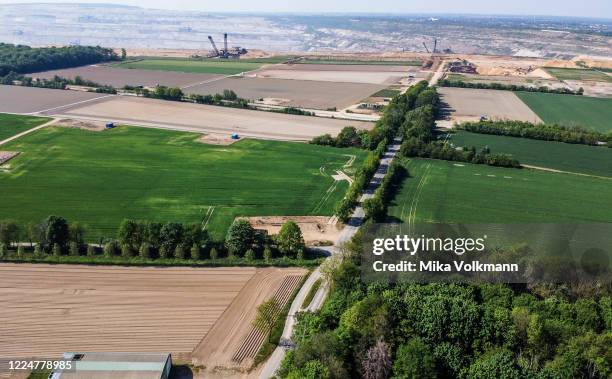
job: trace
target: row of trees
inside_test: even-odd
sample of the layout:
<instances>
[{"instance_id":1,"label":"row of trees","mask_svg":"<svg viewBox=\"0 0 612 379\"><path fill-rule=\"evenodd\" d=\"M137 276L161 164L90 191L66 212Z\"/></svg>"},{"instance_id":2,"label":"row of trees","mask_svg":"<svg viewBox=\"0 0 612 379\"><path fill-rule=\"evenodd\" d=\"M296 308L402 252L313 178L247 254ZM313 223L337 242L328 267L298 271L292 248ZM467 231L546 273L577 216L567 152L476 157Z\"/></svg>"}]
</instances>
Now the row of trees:
<instances>
[{"instance_id":1,"label":"row of trees","mask_svg":"<svg viewBox=\"0 0 612 379\"><path fill-rule=\"evenodd\" d=\"M445 142L434 141L426 143L416 137L412 137L407 139L403 142L400 150L400 154L407 157L414 157L429 158L470 163L475 164L486 164L492 166L515 168L521 168L520 162L507 154L493 154L488 147L484 147L478 152L475 147L455 149Z\"/></svg>"},{"instance_id":2,"label":"row of trees","mask_svg":"<svg viewBox=\"0 0 612 379\"><path fill-rule=\"evenodd\" d=\"M298 347L288 353L277 374L282 378L338 378L357 377L373 379L396 378L430 378L503 379L526 378L542 379L565 378L609 378L612 374L612 300L608 288L600 286L597 295L570 295L564 285L540 283L547 290L542 292L526 285L483 284L411 283L389 284L377 282L367 285L360 281L360 256L362 247L359 234L348 247L343 260L332 260L321 269L331 286L330 294L320 312L299 314L293 337Z\"/></svg>"},{"instance_id":3,"label":"row of trees","mask_svg":"<svg viewBox=\"0 0 612 379\"><path fill-rule=\"evenodd\" d=\"M325 146L342 147L340 148L349 147L355 147L368 149L370 148L371 140L370 132L367 130L358 130L354 127L348 126L343 128L335 138L328 134L315 137L309 142L313 144Z\"/></svg>"},{"instance_id":4,"label":"row of trees","mask_svg":"<svg viewBox=\"0 0 612 379\"><path fill-rule=\"evenodd\" d=\"M405 92L394 97L385 108L381 117L376 123L374 128L370 131L362 130L357 130L353 127L344 127L335 139L328 134L316 137L311 140L312 144L340 147L358 147L370 150L376 149L383 140L391 141L396 135L401 125L404 121L406 112L411 110L433 102L437 104L438 100L435 90L428 88L428 83L425 81L420 81Z\"/></svg>"},{"instance_id":5,"label":"row of trees","mask_svg":"<svg viewBox=\"0 0 612 379\"><path fill-rule=\"evenodd\" d=\"M74 67L118 59L117 55L112 49L104 48L97 46L74 46L39 48L33 48L28 46L0 43L0 78L12 72L20 74L30 73L63 68Z\"/></svg>"},{"instance_id":6,"label":"row of trees","mask_svg":"<svg viewBox=\"0 0 612 379\"><path fill-rule=\"evenodd\" d=\"M482 89L505 90L513 91L536 92L561 94L578 95L583 95L584 91L582 87L575 91L568 88L554 88L546 86L535 87L535 86L520 85L497 83L467 82L459 80L440 79L437 84L442 87L448 87L469 88Z\"/></svg>"},{"instance_id":7,"label":"row of trees","mask_svg":"<svg viewBox=\"0 0 612 379\"><path fill-rule=\"evenodd\" d=\"M344 198L336 205L335 213L340 221L346 223L349 219L352 212L359 202L359 197L366 189L379 166L380 160L386 149L386 139L379 143L379 145L377 149L369 153L364 161L364 163L355 174L353 183L350 186Z\"/></svg>"},{"instance_id":8,"label":"row of trees","mask_svg":"<svg viewBox=\"0 0 612 379\"><path fill-rule=\"evenodd\" d=\"M363 202L363 207L367 218L368 218L376 222L381 222L385 220L386 216L387 206L389 202L395 194L399 185L409 174L403 162L396 158L390 165L386 174L379 186L371 198L367 199Z\"/></svg>"},{"instance_id":9,"label":"row of trees","mask_svg":"<svg viewBox=\"0 0 612 379\"><path fill-rule=\"evenodd\" d=\"M56 244L63 249L67 247L69 243L73 242L79 244L83 244L85 235L85 227L81 224L77 222L69 223L63 218L58 216L50 216L39 223L29 223L25 227L12 220L4 220L0 221L0 243L9 248L20 242L27 241L32 245L35 243L43 249L49 250Z\"/></svg>"},{"instance_id":10,"label":"row of trees","mask_svg":"<svg viewBox=\"0 0 612 379\"><path fill-rule=\"evenodd\" d=\"M73 85L86 86L95 88L95 92L102 93L109 93L113 94L118 93L114 87L97 83L92 81L86 80L79 76L76 76L73 80L55 75L53 78L49 79L34 78L11 71L5 76L0 78L0 84L9 85L14 85L16 84L27 87L33 87L57 89L65 89L69 85Z\"/></svg>"},{"instance_id":11,"label":"row of trees","mask_svg":"<svg viewBox=\"0 0 612 379\"><path fill-rule=\"evenodd\" d=\"M478 152L474 147L467 149L457 149L446 143L437 140L435 118L439 110L439 98L437 92L433 87L425 90L426 98L418 102L418 107L407 112L400 130L405 138L400 149L400 155L406 157L416 157L437 159L495 166L517 168L521 167L519 161L506 154L493 154L487 146Z\"/></svg>"},{"instance_id":12,"label":"row of trees","mask_svg":"<svg viewBox=\"0 0 612 379\"><path fill-rule=\"evenodd\" d=\"M519 121L482 121L478 122L467 122L459 124L455 128L475 133L509 136L550 141L556 141L568 143L592 145L597 145L601 142L612 141L612 133L606 135L595 130L586 129L582 127L574 126L572 127L553 124L534 124L529 122Z\"/></svg>"},{"instance_id":13,"label":"row of trees","mask_svg":"<svg viewBox=\"0 0 612 379\"><path fill-rule=\"evenodd\" d=\"M305 251L305 243L299 226L294 221L287 221L276 236L270 236L253 228L247 220L237 219L230 227L222 244L213 242L206 231L200 224L162 223L127 219L122 221L118 229L116 239L109 239L100 247L105 257L121 256L128 258L137 256L148 259L159 258L193 259L197 260L206 258L204 252L213 260L225 254L230 257L243 257L249 260L260 258L267 260L273 258L277 252L285 257L303 259ZM30 224L24 228L14 221L8 220L0 221L0 256L6 256L10 248L17 249L19 257L26 251L23 241L28 241L36 256L54 255L59 256L67 254L77 256L84 252L91 257L99 253L99 248L85 242L86 227L78 223L68 223L63 217L50 216L40 223Z\"/></svg>"}]
</instances>

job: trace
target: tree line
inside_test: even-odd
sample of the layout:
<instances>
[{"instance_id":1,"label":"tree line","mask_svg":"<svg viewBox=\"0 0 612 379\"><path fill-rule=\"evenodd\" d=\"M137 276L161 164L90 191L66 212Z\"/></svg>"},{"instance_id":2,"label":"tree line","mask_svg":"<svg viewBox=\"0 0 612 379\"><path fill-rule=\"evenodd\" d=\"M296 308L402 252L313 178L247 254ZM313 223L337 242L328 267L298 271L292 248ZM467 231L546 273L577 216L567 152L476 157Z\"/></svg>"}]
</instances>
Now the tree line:
<instances>
[{"instance_id":1,"label":"tree line","mask_svg":"<svg viewBox=\"0 0 612 379\"><path fill-rule=\"evenodd\" d=\"M296 348L288 352L277 374L281 378L313 378L330 379L354 377L373 379L398 378L420 379L424 378L505 379L609 378L612 374L612 300L608 286L592 286L588 289L581 285L573 287L563 284L545 283L508 285L504 284L402 283L391 284L379 282L365 284L360 279L360 255L363 250L363 237L358 233L345 250L343 259L330 259L320 269L331 287L329 295L320 312L298 314L293 336Z\"/></svg>"},{"instance_id":2,"label":"tree line","mask_svg":"<svg viewBox=\"0 0 612 379\"><path fill-rule=\"evenodd\" d=\"M421 81L408 89L405 93L395 96L384 109L380 119L376 122L374 127L371 131L363 130L358 130L353 127L345 127L341 131L335 138L328 134L326 134L313 138L309 143L320 145L338 147L356 147L371 150L375 150L383 139L392 140L395 136L404 119L405 113L411 109L421 106L425 102L432 96L432 92L427 88L428 84L426 81Z\"/></svg>"},{"instance_id":3,"label":"tree line","mask_svg":"<svg viewBox=\"0 0 612 379\"><path fill-rule=\"evenodd\" d=\"M40 78L34 78L13 72L11 72L0 79L0 84L7 85L18 85L28 87L35 87L65 90L68 85L74 85L92 87L95 89L91 92L116 94L117 92L114 87L107 85L103 85L92 81L86 80L79 76L75 76L74 80L55 75L52 79Z\"/></svg>"},{"instance_id":4,"label":"tree line","mask_svg":"<svg viewBox=\"0 0 612 379\"><path fill-rule=\"evenodd\" d=\"M112 49L97 46L73 46L38 48L33 48L28 46L0 43L0 78L12 72L19 74L31 73L56 69L74 67L119 59L117 55Z\"/></svg>"},{"instance_id":5,"label":"tree line","mask_svg":"<svg viewBox=\"0 0 612 379\"><path fill-rule=\"evenodd\" d=\"M400 184L405 178L409 176L409 173L405 166L405 162L400 162L400 158L393 160L379 186L371 198L367 199L363 202L363 206L367 219L370 219L375 222L382 222L386 219L387 206L389 202L395 194Z\"/></svg>"},{"instance_id":6,"label":"tree line","mask_svg":"<svg viewBox=\"0 0 612 379\"><path fill-rule=\"evenodd\" d=\"M426 143L415 137L411 137L403 142L400 150L400 154L407 157L413 157L430 158L451 161L455 161L476 164L485 164L493 166L512 168L521 168L520 162L508 154L498 154L491 153L490 148L485 147L478 151L475 147L465 148L455 148L444 142L440 141L434 141Z\"/></svg>"},{"instance_id":7,"label":"tree line","mask_svg":"<svg viewBox=\"0 0 612 379\"><path fill-rule=\"evenodd\" d=\"M539 140L554 141L577 144L596 145L607 142L609 147L612 140L612 132L606 134L593 130L577 126L565 126L554 124L535 124L523 121L482 121L478 122L466 122L456 125L457 129L463 130L475 133L519 137Z\"/></svg>"},{"instance_id":8,"label":"tree line","mask_svg":"<svg viewBox=\"0 0 612 379\"><path fill-rule=\"evenodd\" d=\"M190 259L194 260L226 258L242 258L247 261L262 259L268 262L275 257L283 257L300 260L305 259L305 245L302 233L298 225L292 221L286 221L277 235L270 236L264 231L254 229L246 219L236 219L229 228L223 242L213 241L206 230L198 223L187 224L172 222L165 223L124 219L118 227L116 238L101 239L99 244L87 244L85 237L88 228L77 222L70 223L61 216L49 216L39 223L33 223L23 226L14 221L8 220L0 220L0 258L9 256L9 249L14 250L17 258L24 258L27 249L35 259L50 256L60 257L64 255L94 257L101 254L107 258L120 256L124 258L163 259Z\"/></svg>"},{"instance_id":9,"label":"tree line","mask_svg":"<svg viewBox=\"0 0 612 379\"><path fill-rule=\"evenodd\" d=\"M437 84L442 87L451 87L466 88L481 89L504 90L512 91L535 92L560 94L579 95L583 95L584 91L582 87L575 91L568 88L554 88L546 86L535 87L535 86L495 83L467 82L459 80L440 79Z\"/></svg>"}]
</instances>

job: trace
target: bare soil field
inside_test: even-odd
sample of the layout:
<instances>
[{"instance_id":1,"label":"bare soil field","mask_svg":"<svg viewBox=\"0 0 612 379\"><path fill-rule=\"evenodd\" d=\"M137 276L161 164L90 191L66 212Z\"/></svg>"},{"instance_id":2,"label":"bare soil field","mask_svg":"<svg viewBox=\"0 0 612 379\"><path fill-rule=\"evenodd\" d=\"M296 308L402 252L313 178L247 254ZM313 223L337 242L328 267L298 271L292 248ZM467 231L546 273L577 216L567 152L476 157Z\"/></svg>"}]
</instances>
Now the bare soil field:
<instances>
[{"instance_id":1,"label":"bare soil field","mask_svg":"<svg viewBox=\"0 0 612 379\"><path fill-rule=\"evenodd\" d=\"M274 292L277 288L274 280L258 280L256 274L262 270L251 268L172 268L13 264L0 264L0 357L56 357L66 351L168 351L179 356L188 356L222 315L226 318L236 317L227 309L236 299L244 297L241 291L252 291L251 285L264 293ZM294 270L271 269L276 277L281 278ZM240 309L239 319L234 327L239 328L244 304L237 304L231 309Z\"/></svg>"},{"instance_id":2,"label":"bare soil field","mask_svg":"<svg viewBox=\"0 0 612 379\"><path fill-rule=\"evenodd\" d=\"M478 119L481 115L485 115L490 119L501 119L527 121L537 123L542 122L540 118L512 92L508 91L475 89L453 88L439 88L441 99L447 106L448 118L454 121L471 120Z\"/></svg>"},{"instance_id":3,"label":"bare soil field","mask_svg":"<svg viewBox=\"0 0 612 379\"><path fill-rule=\"evenodd\" d=\"M62 90L28 87L12 86L0 85L0 112L15 113L35 113L76 103L104 97L109 95L78 91Z\"/></svg>"},{"instance_id":4,"label":"bare soil field","mask_svg":"<svg viewBox=\"0 0 612 379\"><path fill-rule=\"evenodd\" d=\"M340 231L337 224L330 217L320 216L262 216L258 217L250 217L246 218L253 228L267 231L271 235L278 234L283 224L290 220L296 222L301 229L306 245L312 245L322 241L334 241L338 238Z\"/></svg>"},{"instance_id":5,"label":"bare soil field","mask_svg":"<svg viewBox=\"0 0 612 379\"><path fill-rule=\"evenodd\" d=\"M291 80L268 78L254 78L245 77L241 78L228 78L189 88L187 92L205 95L209 94L222 93L224 89L234 90L238 96L253 100L264 98L275 98L288 100L282 105L318 109L326 109L335 107L339 109L347 107L368 97L372 94L386 87L387 85L362 83L345 83L339 84L334 82L305 80Z\"/></svg>"},{"instance_id":6,"label":"bare soil field","mask_svg":"<svg viewBox=\"0 0 612 379\"><path fill-rule=\"evenodd\" d=\"M59 115L66 117L89 120L108 121L118 123L203 133L226 134L237 133L242 137L248 137L284 140L296 140L300 141L309 140L316 136L327 133L336 136L344 126L354 126L361 129L372 129L373 123L365 122L292 115L276 113L188 103L184 103L127 96L112 96L103 101L86 104L62 111Z\"/></svg>"},{"instance_id":7,"label":"bare soil field","mask_svg":"<svg viewBox=\"0 0 612 379\"><path fill-rule=\"evenodd\" d=\"M177 72L118 68L102 65L91 65L81 67L66 69L54 70L30 74L31 77L49 79L56 75L62 77L73 79L77 76L101 84L120 88L126 85L152 87L159 85L174 87L181 87L213 79L222 77L222 75Z\"/></svg>"},{"instance_id":8,"label":"bare soil field","mask_svg":"<svg viewBox=\"0 0 612 379\"><path fill-rule=\"evenodd\" d=\"M71 119L61 119L54 123L55 127L56 126L68 128L73 128L91 131L101 131L105 130L105 122L99 121L87 121Z\"/></svg>"},{"instance_id":9,"label":"bare soil field","mask_svg":"<svg viewBox=\"0 0 612 379\"><path fill-rule=\"evenodd\" d=\"M568 80L563 81L568 84L572 89L576 90L579 88L583 88L584 92L584 96L601 97L612 97L612 82L591 82Z\"/></svg>"},{"instance_id":10,"label":"bare soil field","mask_svg":"<svg viewBox=\"0 0 612 379\"><path fill-rule=\"evenodd\" d=\"M191 357L194 364L204 366L211 371L236 370L243 371L248 369L253 363L253 359L263 342L263 338L258 337L257 332L252 326L252 322L255 318L258 305L274 296L283 305L287 303L291 294L300 283L307 270L298 268L285 269L273 268L259 269L247 283L219 320L206 335L194 350Z\"/></svg>"},{"instance_id":11,"label":"bare soil field","mask_svg":"<svg viewBox=\"0 0 612 379\"><path fill-rule=\"evenodd\" d=\"M256 77L265 78L324 81L354 83L385 84L389 85L398 83L401 79L410 76L423 78L428 74L421 71L420 67L410 66L374 65L346 65L324 64L278 64L258 71L254 73Z\"/></svg>"},{"instance_id":12,"label":"bare soil field","mask_svg":"<svg viewBox=\"0 0 612 379\"><path fill-rule=\"evenodd\" d=\"M382 84L391 85L397 83L403 77L408 75L407 73L395 72L350 71L318 70L309 71L305 70L286 70L269 69L255 72L252 77L264 78L318 81L330 82L351 83Z\"/></svg>"}]
</instances>

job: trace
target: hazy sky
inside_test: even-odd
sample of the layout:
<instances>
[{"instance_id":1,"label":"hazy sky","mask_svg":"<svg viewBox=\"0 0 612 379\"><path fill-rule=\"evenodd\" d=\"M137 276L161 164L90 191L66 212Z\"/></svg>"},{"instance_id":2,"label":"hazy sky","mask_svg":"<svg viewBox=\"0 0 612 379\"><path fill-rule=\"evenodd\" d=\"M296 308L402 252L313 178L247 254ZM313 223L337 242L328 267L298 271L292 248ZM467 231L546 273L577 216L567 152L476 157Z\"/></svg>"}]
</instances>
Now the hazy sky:
<instances>
[{"instance_id":1,"label":"hazy sky","mask_svg":"<svg viewBox=\"0 0 612 379\"><path fill-rule=\"evenodd\" d=\"M164 0L40 0L0 0L0 4L17 3L68 3L113 3L131 5L152 8L186 10L197 10L215 12L345 12L420 13L462 13L485 14L540 15L576 16L612 18L612 0L581 0L577 1L563 0L508 0L504 1L488 0L335 0L303 0L299 1L255 0L176 0L172 1Z\"/></svg>"}]
</instances>

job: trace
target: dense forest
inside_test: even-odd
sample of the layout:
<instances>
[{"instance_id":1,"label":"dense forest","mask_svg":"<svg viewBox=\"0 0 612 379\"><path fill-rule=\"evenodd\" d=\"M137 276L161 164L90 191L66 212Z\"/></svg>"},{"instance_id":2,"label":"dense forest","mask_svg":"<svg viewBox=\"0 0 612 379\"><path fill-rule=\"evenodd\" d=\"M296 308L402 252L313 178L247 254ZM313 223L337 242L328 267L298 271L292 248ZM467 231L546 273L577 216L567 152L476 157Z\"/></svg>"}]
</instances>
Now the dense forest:
<instances>
[{"instance_id":1,"label":"dense forest","mask_svg":"<svg viewBox=\"0 0 612 379\"><path fill-rule=\"evenodd\" d=\"M72 46L40 48L33 48L28 46L0 43L0 76L4 76L12 72L23 74L85 65L118 59L117 54L111 49L99 47L87 46Z\"/></svg>"},{"instance_id":2,"label":"dense forest","mask_svg":"<svg viewBox=\"0 0 612 379\"><path fill-rule=\"evenodd\" d=\"M332 285L330 296L319 313L301 313L293 336L298 348L288 353L278 375L285 378L461 378L485 379L554 378L609 378L612 374L612 299L608 293L582 294L561 286L545 286L532 288L520 285L484 284L479 285L457 284L365 284L361 282L358 255L354 253L342 262L337 261L324 269Z\"/></svg>"}]
</instances>

